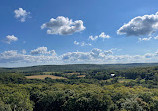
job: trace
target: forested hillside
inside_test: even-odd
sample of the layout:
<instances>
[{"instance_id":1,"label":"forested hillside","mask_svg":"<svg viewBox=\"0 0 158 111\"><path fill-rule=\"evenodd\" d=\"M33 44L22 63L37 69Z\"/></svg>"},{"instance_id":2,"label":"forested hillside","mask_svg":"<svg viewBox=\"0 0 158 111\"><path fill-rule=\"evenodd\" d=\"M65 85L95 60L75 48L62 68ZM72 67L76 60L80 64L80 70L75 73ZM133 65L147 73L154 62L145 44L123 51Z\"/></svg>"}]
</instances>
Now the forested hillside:
<instances>
[{"instance_id":1,"label":"forested hillside","mask_svg":"<svg viewBox=\"0 0 158 111\"><path fill-rule=\"evenodd\" d=\"M77 71L92 70L99 69L97 70L112 69L124 69L138 67L143 67L154 66L158 66L158 63L134 63L132 64L76 64L60 65L44 65L34 66L28 67L12 68L0 68L0 72L37 72L35 71L42 72L48 72L59 71L57 72L69 70L73 71Z\"/></svg>"},{"instance_id":2,"label":"forested hillside","mask_svg":"<svg viewBox=\"0 0 158 111\"><path fill-rule=\"evenodd\" d=\"M2 68L0 74L0 111L158 111L158 64L145 64L107 65L83 65L73 65L51 66L38 66L22 68Z\"/></svg>"}]
</instances>

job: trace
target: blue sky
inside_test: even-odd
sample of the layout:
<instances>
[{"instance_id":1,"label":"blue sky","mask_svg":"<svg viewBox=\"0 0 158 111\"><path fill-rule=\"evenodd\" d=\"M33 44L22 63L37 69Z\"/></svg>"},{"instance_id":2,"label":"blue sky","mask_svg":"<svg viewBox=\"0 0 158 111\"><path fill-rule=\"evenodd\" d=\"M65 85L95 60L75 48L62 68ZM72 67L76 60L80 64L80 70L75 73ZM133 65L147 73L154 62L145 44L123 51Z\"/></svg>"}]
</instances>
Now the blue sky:
<instances>
[{"instance_id":1,"label":"blue sky","mask_svg":"<svg viewBox=\"0 0 158 111\"><path fill-rule=\"evenodd\" d=\"M158 15L156 14L158 11L158 1L156 0L112 0L81 0L77 1L73 0L27 0L23 1L15 0L0 0L0 15L1 13L0 22L0 67L13 67L34 65L51 64L67 64L88 63L101 64L118 63L149 62L158 62L158 44L158 32ZM46 31L48 30L52 31L49 33Z\"/></svg>"}]
</instances>

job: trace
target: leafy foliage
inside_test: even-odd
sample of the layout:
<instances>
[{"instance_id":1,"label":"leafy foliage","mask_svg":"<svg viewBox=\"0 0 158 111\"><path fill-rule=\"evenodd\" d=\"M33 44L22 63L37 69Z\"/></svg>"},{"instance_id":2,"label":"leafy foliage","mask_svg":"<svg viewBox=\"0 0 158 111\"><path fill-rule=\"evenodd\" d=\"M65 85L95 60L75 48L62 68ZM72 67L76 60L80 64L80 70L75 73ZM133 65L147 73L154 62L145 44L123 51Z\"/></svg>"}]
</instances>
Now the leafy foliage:
<instances>
[{"instance_id":1,"label":"leafy foliage","mask_svg":"<svg viewBox=\"0 0 158 111\"><path fill-rule=\"evenodd\" d=\"M110 67L106 69L99 69L83 70L86 69L81 67L80 66L81 70L70 70L66 68L67 66L60 71L54 72L47 72L47 67L45 70L41 69L30 72L25 71L21 72L21 69L17 71L17 69L7 69L10 71L5 71L0 73L0 111L157 111L158 107L158 66L144 67L138 67L116 68ZM68 79L58 79L54 80L50 78L45 78L44 80L36 79L26 79L25 76L28 75L36 75L39 74L48 74L62 77L66 77ZM85 77L79 77L79 75L85 75ZM115 76L111 76L111 74L115 74ZM9 70L15 70L13 72Z\"/></svg>"}]
</instances>

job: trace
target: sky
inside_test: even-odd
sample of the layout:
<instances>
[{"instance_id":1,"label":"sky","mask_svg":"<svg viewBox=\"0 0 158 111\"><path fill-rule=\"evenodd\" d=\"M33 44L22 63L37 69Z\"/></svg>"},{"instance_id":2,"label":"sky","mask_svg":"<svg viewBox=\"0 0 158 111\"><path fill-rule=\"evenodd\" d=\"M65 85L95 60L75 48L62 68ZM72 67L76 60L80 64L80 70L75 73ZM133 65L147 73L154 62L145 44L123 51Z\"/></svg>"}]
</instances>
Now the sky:
<instances>
[{"instance_id":1,"label":"sky","mask_svg":"<svg viewBox=\"0 0 158 111\"><path fill-rule=\"evenodd\" d=\"M0 0L0 67L20 67L36 65L70 64L104 64L127 63L153 63L158 62L158 5L158 0L77 0L28 0Z\"/></svg>"}]
</instances>

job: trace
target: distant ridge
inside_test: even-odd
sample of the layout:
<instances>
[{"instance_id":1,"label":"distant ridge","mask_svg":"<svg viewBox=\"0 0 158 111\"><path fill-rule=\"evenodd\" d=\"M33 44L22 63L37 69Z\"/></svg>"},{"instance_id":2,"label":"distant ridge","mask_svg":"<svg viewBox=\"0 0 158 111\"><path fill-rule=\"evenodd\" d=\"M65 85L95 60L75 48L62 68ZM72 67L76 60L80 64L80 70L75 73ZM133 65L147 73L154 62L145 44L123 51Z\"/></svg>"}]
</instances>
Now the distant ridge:
<instances>
[{"instance_id":1,"label":"distant ridge","mask_svg":"<svg viewBox=\"0 0 158 111\"><path fill-rule=\"evenodd\" d=\"M92 70L99 70L97 69L101 70L114 69L124 69L138 67L143 67L158 66L158 63L131 63L129 64L74 64L58 65L42 65L34 66L26 67L10 68L0 68L0 72L38 72L36 71L41 72L47 72L64 71L68 70L73 71L77 71Z\"/></svg>"}]
</instances>

